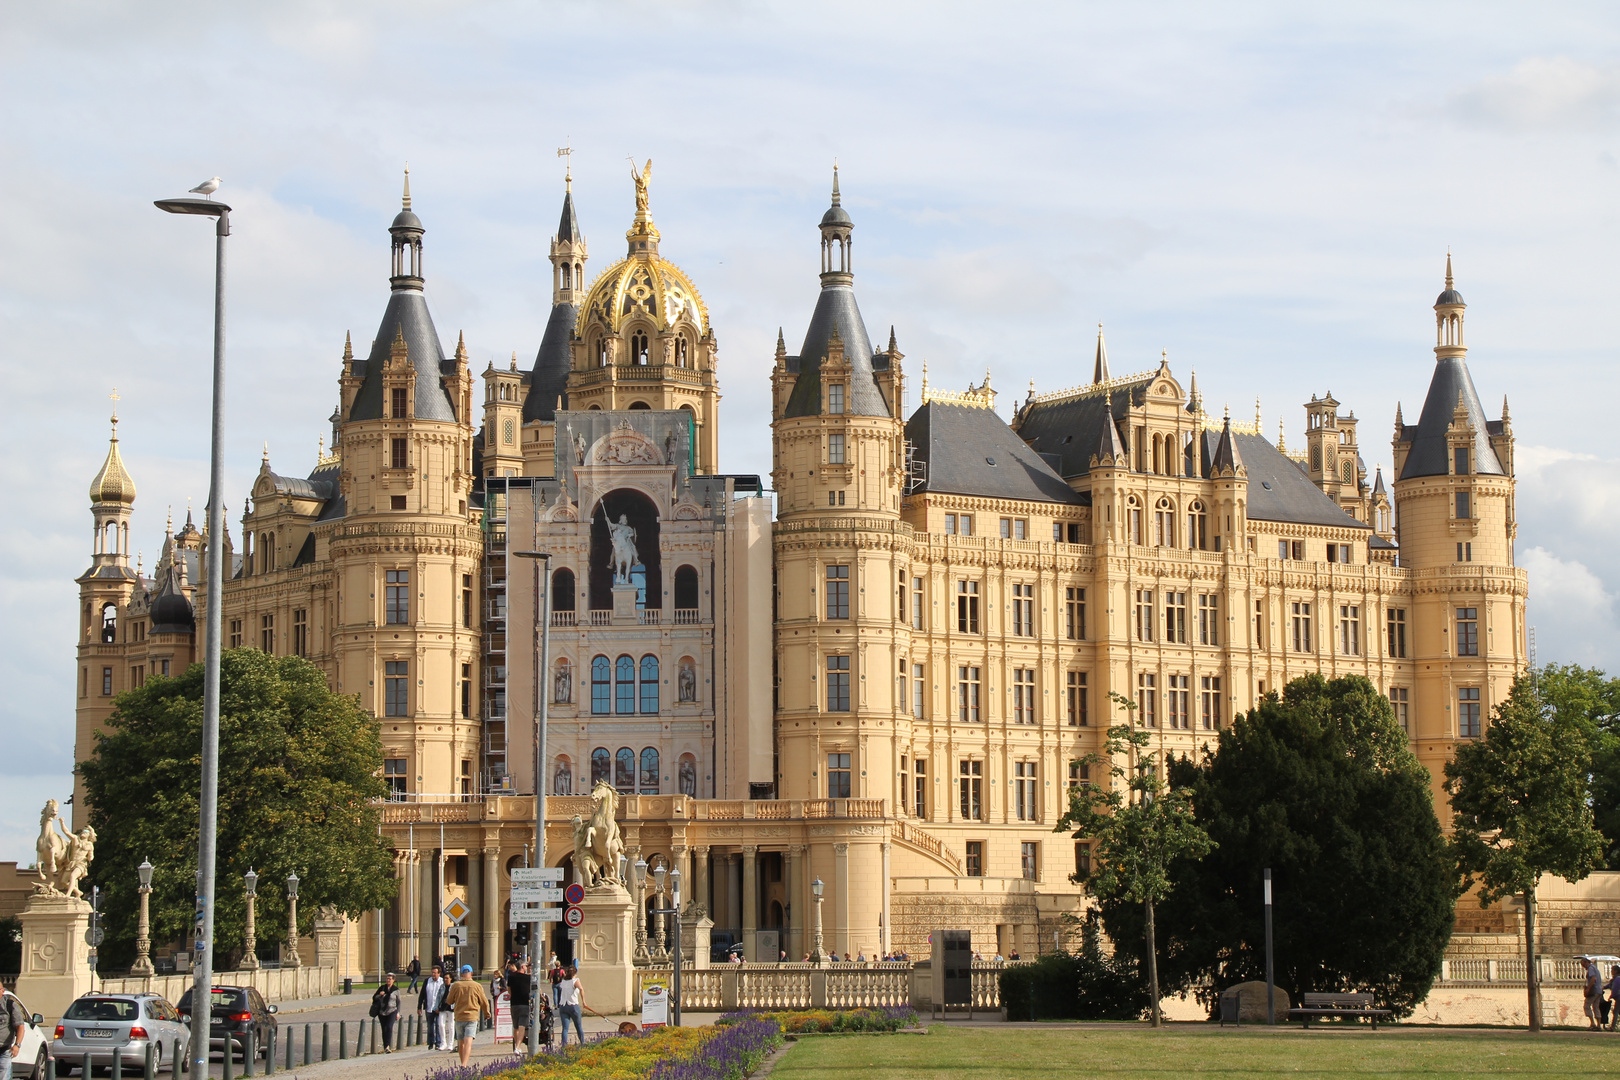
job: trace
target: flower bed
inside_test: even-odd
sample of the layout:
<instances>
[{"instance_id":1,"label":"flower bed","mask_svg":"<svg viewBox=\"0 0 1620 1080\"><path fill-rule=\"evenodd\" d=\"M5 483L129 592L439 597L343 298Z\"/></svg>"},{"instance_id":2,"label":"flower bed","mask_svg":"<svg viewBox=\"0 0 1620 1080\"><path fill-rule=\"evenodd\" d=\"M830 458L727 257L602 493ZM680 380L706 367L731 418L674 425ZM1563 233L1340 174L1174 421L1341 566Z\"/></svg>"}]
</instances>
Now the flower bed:
<instances>
[{"instance_id":1,"label":"flower bed","mask_svg":"<svg viewBox=\"0 0 1620 1080\"><path fill-rule=\"evenodd\" d=\"M743 1010L722 1015L720 1025L736 1024L746 1020L762 1020L776 1023L783 1034L880 1032L892 1032L914 1025L918 1014L910 1007L882 1007L848 1010L815 1009L775 1011Z\"/></svg>"},{"instance_id":2,"label":"flower bed","mask_svg":"<svg viewBox=\"0 0 1620 1080\"><path fill-rule=\"evenodd\" d=\"M637 1035L604 1035L588 1043L542 1052L532 1059L506 1058L482 1067L454 1067L430 1071L423 1080L742 1080L756 1069L770 1050L781 1042L781 1027L772 1021L754 1017L741 1017L728 1025L693 1028L665 1028Z\"/></svg>"}]
</instances>

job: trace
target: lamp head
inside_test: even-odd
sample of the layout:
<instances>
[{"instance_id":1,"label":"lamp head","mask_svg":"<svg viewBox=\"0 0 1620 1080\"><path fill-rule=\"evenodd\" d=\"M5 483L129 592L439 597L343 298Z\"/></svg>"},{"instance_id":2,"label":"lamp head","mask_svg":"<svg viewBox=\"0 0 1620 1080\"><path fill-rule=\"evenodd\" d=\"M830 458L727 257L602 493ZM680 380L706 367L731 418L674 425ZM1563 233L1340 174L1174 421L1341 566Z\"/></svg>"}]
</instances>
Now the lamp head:
<instances>
[{"instance_id":1,"label":"lamp head","mask_svg":"<svg viewBox=\"0 0 1620 1080\"><path fill-rule=\"evenodd\" d=\"M824 884L818 876L811 884L811 890L814 897L818 899L822 898L824 891Z\"/></svg>"},{"instance_id":2,"label":"lamp head","mask_svg":"<svg viewBox=\"0 0 1620 1080\"><path fill-rule=\"evenodd\" d=\"M150 888L154 869L148 858L144 860L137 868L141 888Z\"/></svg>"},{"instance_id":3,"label":"lamp head","mask_svg":"<svg viewBox=\"0 0 1620 1080\"><path fill-rule=\"evenodd\" d=\"M627 854L621 853L619 857L618 870L621 882L628 882L630 870L630 866Z\"/></svg>"},{"instance_id":4,"label":"lamp head","mask_svg":"<svg viewBox=\"0 0 1620 1080\"><path fill-rule=\"evenodd\" d=\"M290 874L287 879L287 894L289 899L296 899L298 896L299 879L295 872Z\"/></svg>"},{"instance_id":5,"label":"lamp head","mask_svg":"<svg viewBox=\"0 0 1620 1080\"><path fill-rule=\"evenodd\" d=\"M259 877L254 870L250 869L244 876L244 881L246 889L246 895L250 897L256 896L256 889Z\"/></svg>"},{"instance_id":6,"label":"lamp head","mask_svg":"<svg viewBox=\"0 0 1620 1080\"><path fill-rule=\"evenodd\" d=\"M645 859L639 857L634 865L634 870L638 887L645 884L646 877L648 868Z\"/></svg>"},{"instance_id":7,"label":"lamp head","mask_svg":"<svg viewBox=\"0 0 1620 1080\"><path fill-rule=\"evenodd\" d=\"M680 901L682 876L679 867L672 867L669 873L669 883L674 907L678 908Z\"/></svg>"},{"instance_id":8,"label":"lamp head","mask_svg":"<svg viewBox=\"0 0 1620 1080\"><path fill-rule=\"evenodd\" d=\"M664 891L665 882L667 871L664 864L661 860L653 871L655 883L655 887L660 894Z\"/></svg>"}]
</instances>

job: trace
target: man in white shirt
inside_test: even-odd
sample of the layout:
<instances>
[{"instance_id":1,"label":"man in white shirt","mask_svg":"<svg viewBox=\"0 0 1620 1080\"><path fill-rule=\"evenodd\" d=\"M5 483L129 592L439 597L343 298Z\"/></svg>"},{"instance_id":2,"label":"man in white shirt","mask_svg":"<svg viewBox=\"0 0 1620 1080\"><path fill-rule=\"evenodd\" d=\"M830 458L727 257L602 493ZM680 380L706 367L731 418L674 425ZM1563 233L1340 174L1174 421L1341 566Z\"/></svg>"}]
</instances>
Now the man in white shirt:
<instances>
[{"instance_id":1,"label":"man in white shirt","mask_svg":"<svg viewBox=\"0 0 1620 1080\"><path fill-rule=\"evenodd\" d=\"M424 1014L427 1025L427 1045L431 1048L442 1048L448 1040L445 1030L449 1013L441 1010L447 985L443 977L441 967L435 963L432 968L430 977L423 982L418 1001L418 1011Z\"/></svg>"},{"instance_id":2,"label":"man in white shirt","mask_svg":"<svg viewBox=\"0 0 1620 1080\"><path fill-rule=\"evenodd\" d=\"M584 1007L583 990L578 978L576 967L568 966L563 969L563 977L557 985L559 1003L559 1017L562 1045L566 1047L568 1026L571 1021L574 1025L578 1042L583 1044L582 1011Z\"/></svg>"}]
</instances>

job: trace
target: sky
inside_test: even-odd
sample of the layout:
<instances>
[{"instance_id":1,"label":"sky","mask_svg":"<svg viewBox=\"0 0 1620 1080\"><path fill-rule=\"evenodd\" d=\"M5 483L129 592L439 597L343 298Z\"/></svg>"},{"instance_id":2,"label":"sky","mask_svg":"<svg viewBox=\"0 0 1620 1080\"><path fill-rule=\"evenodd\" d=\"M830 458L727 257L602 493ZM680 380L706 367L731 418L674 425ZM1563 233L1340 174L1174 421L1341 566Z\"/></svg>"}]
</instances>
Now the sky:
<instances>
[{"instance_id":1,"label":"sky","mask_svg":"<svg viewBox=\"0 0 1620 1080\"><path fill-rule=\"evenodd\" d=\"M1304 401L1329 391L1359 417L1363 458L1386 469L1397 401L1415 423L1433 366L1433 305L1449 248L1468 307L1469 367L1490 416L1508 396L1517 440L1517 561L1528 569L1539 660L1620 668L1620 567L1608 543L1620 528L1620 449L1606 444L1616 386L1612 255L1620 242L1620 9L1604 4L1267 4L558 2L546 3L58 3L0 13L0 538L0 857L31 860L41 804L71 791L76 578L90 562L89 482L103 459L114 387L123 455L139 489L131 538L151 571L165 522L206 500L213 243L206 221L162 215L151 204L217 174L234 213L228 265L227 510L236 515L266 447L279 472L311 468L334 405L344 333L365 349L387 302L388 233L407 163L424 237L428 301L448 350L463 331L474 365L533 359L550 306L549 238L557 223L567 145L591 277L621 256L634 205L627 157L656 162L650 196L665 255L690 274L708 305L720 344L722 471L767 472L770 369L778 327L796 352L817 297L817 231L836 158L855 231L856 290L875 341L892 325L911 380L959 390L991 373L1004 417L1024 395L1089 381L1097 323L1105 325L1113 371L1196 369L1207 405L1286 428L1303 445Z\"/></svg>"}]
</instances>

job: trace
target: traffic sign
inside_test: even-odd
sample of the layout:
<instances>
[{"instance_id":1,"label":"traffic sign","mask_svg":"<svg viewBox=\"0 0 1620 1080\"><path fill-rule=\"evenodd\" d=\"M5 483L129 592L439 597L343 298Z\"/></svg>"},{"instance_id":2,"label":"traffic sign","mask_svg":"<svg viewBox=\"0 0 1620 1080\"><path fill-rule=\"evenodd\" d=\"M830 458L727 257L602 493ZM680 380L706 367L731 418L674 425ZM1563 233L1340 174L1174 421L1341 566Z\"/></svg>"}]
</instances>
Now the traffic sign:
<instances>
[{"instance_id":1,"label":"traffic sign","mask_svg":"<svg viewBox=\"0 0 1620 1080\"><path fill-rule=\"evenodd\" d=\"M443 910L446 917L455 923L461 923L470 912L470 907L459 897L454 897Z\"/></svg>"},{"instance_id":2,"label":"traffic sign","mask_svg":"<svg viewBox=\"0 0 1620 1080\"><path fill-rule=\"evenodd\" d=\"M570 940L577 941L581 940L582 936L581 930L577 927L572 927L567 930L567 935Z\"/></svg>"},{"instance_id":3,"label":"traffic sign","mask_svg":"<svg viewBox=\"0 0 1620 1080\"><path fill-rule=\"evenodd\" d=\"M534 867L536 868L516 868L510 871L512 886L529 885L557 885L563 881L566 872L561 868Z\"/></svg>"},{"instance_id":4,"label":"traffic sign","mask_svg":"<svg viewBox=\"0 0 1620 1080\"><path fill-rule=\"evenodd\" d=\"M98 947L103 943L105 936L104 930L98 927L85 930L84 939L87 944L93 948Z\"/></svg>"},{"instance_id":5,"label":"traffic sign","mask_svg":"<svg viewBox=\"0 0 1620 1080\"><path fill-rule=\"evenodd\" d=\"M562 921L563 915L563 909L554 907L537 907L533 908L513 905L509 913L509 927L516 927L536 923L557 923Z\"/></svg>"},{"instance_id":6,"label":"traffic sign","mask_svg":"<svg viewBox=\"0 0 1620 1080\"><path fill-rule=\"evenodd\" d=\"M584 896L584 887L578 881L569 885L565 891L564 898L567 903L571 905L577 905L583 902Z\"/></svg>"},{"instance_id":7,"label":"traffic sign","mask_svg":"<svg viewBox=\"0 0 1620 1080\"><path fill-rule=\"evenodd\" d=\"M446 930L446 943L452 947L465 947L468 943L469 932L465 926L456 926Z\"/></svg>"},{"instance_id":8,"label":"traffic sign","mask_svg":"<svg viewBox=\"0 0 1620 1080\"><path fill-rule=\"evenodd\" d=\"M561 902L564 898L564 889L555 887L535 886L514 886L511 890L510 898L512 903L534 904L552 902Z\"/></svg>"},{"instance_id":9,"label":"traffic sign","mask_svg":"<svg viewBox=\"0 0 1620 1080\"><path fill-rule=\"evenodd\" d=\"M566 925L571 928L577 928L584 922L584 914L582 909L576 906L568 906L564 911L563 920Z\"/></svg>"}]
</instances>

